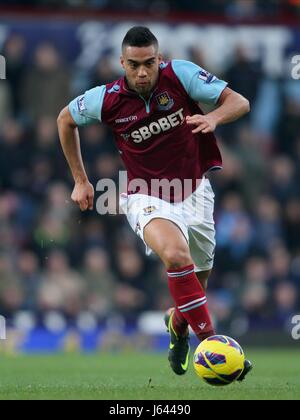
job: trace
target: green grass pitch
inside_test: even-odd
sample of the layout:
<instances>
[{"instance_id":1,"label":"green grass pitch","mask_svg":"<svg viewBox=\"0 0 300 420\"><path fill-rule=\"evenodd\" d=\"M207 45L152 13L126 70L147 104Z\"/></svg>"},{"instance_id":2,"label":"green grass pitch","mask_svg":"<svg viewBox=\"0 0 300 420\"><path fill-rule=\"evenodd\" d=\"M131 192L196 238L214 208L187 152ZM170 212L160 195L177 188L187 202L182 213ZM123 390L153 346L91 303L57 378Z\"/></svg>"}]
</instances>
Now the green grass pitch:
<instances>
[{"instance_id":1,"label":"green grass pitch","mask_svg":"<svg viewBox=\"0 0 300 420\"><path fill-rule=\"evenodd\" d=\"M255 364L255 369L249 378L242 384L235 383L223 388L215 388L205 384L197 377L191 364L188 373L182 377L178 377L171 372L165 354L115 353L111 354L101 353L91 355L83 354L62 354L51 356L0 356L0 399L26 400L63 399L79 400L83 399L114 400L130 399L137 400L208 400L285 399L300 399L300 374L299 351L290 350L249 350L246 354Z\"/></svg>"}]
</instances>

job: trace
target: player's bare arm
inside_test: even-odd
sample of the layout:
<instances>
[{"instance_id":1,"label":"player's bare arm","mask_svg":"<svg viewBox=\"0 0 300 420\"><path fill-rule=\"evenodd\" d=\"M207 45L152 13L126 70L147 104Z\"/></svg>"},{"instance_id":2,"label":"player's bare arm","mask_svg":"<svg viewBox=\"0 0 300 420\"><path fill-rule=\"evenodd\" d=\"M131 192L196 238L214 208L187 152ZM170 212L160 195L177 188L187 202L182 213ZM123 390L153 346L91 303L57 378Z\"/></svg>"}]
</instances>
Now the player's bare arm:
<instances>
[{"instance_id":1,"label":"player's bare arm","mask_svg":"<svg viewBox=\"0 0 300 420\"><path fill-rule=\"evenodd\" d=\"M197 126L191 131L195 134L201 132L204 134L214 132L217 126L235 121L242 117L250 111L250 104L248 100L244 97L231 89L227 87L221 95L218 103L219 107L206 115L197 114L186 118L187 124Z\"/></svg>"},{"instance_id":2,"label":"player's bare arm","mask_svg":"<svg viewBox=\"0 0 300 420\"><path fill-rule=\"evenodd\" d=\"M84 166L82 158L78 128L73 119L67 107L61 111L57 121L60 140L64 154L67 160L75 182L75 186L71 197L74 202L79 205L79 206L82 211L93 210L94 194L94 189L92 185L89 181Z\"/></svg>"}]
</instances>

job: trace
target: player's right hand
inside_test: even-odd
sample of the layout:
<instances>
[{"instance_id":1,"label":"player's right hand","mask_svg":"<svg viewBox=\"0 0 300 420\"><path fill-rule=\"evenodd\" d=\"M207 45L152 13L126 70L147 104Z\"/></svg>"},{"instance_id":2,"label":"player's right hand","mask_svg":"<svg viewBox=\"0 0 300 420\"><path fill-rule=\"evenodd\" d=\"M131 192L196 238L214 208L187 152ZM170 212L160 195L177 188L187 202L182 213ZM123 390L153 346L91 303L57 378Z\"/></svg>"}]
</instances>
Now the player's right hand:
<instances>
[{"instance_id":1,"label":"player's right hand","mask_svg":"<svg viewBox=\"0 0 300 420\"><path fill-rule=\"evenodd\" d=\"M92 210L93 210L94 196L95 194L93 185L88 181L84 182L79 182L75 183L75 186L71 197L72 201L79 205L81 211Z\"/></svg>"}]
</instances>

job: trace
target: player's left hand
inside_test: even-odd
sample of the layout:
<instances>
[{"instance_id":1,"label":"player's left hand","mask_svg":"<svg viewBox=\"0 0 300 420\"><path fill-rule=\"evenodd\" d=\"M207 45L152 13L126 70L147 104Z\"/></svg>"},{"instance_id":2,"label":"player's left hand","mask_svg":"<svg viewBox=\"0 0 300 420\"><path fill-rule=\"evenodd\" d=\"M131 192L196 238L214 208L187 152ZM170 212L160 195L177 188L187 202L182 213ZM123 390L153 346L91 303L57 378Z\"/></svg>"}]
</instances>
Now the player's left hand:
<instances>
[{"instance_id":1,"label":"player's left hand","mask_svg":"<svg viewBox=\"0 0 300 420\"><path fill-rule=\"evenodd\" d=\"M196 115L191 116L187 116L186 119L187 124L196 126L197 127L192 130L193 135L200 132L204 134L210 133L215 131L217 124L214 118L208 114L206 115L194 114Z\"/></svg>"}]
</instances>

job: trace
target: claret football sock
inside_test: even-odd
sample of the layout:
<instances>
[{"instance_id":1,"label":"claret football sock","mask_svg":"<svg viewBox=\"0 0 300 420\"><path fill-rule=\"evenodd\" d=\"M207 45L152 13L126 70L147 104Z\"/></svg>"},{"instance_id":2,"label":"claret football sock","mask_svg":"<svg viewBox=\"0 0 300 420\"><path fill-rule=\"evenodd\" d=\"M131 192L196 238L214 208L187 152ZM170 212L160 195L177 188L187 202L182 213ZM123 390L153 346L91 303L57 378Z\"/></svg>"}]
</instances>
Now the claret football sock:
<instances>
[{"instance_id":1,"label":"claret football sock","mask_svg":"<svg viewBox=\"0 0 300 420\"><path fill-rule=\"evenodd\" d=\"M176 307L172 320L173 327L176 332L179 336L184 336L188 334L188 323L181 313L179 311Z\"/></svg>"},{"instance_id":2,"label":"claret football sock","mask_svg":"<svg viewBox=\"0 0 300 420\"><path fill-rule=\"evenodd\" d=\"M191 327L200 341L201 341L215 334L210 315L209 314L205 292L203 288L199 282L194 270L194 265L190 265L179 269L172 269L168 270L168 281L170 293L175 301L178 325L183 326L182 319L183 317Z\"/></svg>"},{"instance_id":3,"label":"claret football sock","mask_svg":"<svg viewBox=\"0 0 300 420\"><path fill-rule=\"evenodd\" d=\"M186 320L182 315L177 308L172 307L168 310L166 314L167 316L171 316L172 314L172 328L176 335L179 337L187 336L189 334L188 325L187 321Z\"/></svg>"}]
</instances>

